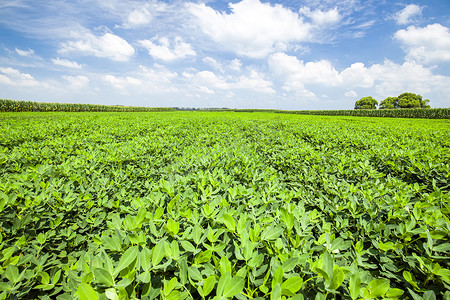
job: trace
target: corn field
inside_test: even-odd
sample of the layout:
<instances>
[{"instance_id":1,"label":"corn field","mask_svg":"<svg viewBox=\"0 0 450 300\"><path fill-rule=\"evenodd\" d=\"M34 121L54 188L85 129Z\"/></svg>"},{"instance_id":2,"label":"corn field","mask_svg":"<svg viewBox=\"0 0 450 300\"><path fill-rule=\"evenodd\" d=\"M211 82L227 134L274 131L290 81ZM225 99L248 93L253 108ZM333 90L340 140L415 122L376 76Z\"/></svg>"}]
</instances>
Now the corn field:
<instances>
[{"instance_id":1,"label":"corn field","mask_svg":"<svg viewBox=\"0 0 450 300\"><path fill-rule=\"evenodd\" d=\"M0 99L0 112L54 112L58 111L67 112L113 112L154 111L170 111L174 108L156 107L143 107L121 106L98 105L92 104L84 104L62 103L50 103L26 101L18 101L6 99Z\"/></svg>"},{"instance_id":2,"label":"corn field","mask_svg":"<svg viewBox=\"0 0 450 300\"><path fill-rule=\"evenodd\" d=\"M266 110L244 109L238 109L232 111L239 112L268 112L281 113L296 114L313 115L346 116L378 117L401 118L415 118L438 119L450 119L450 108L434 108L432 109L400 109L368 110L300 110L296 111L288 110Z\"/></svg>"}]
</instances>

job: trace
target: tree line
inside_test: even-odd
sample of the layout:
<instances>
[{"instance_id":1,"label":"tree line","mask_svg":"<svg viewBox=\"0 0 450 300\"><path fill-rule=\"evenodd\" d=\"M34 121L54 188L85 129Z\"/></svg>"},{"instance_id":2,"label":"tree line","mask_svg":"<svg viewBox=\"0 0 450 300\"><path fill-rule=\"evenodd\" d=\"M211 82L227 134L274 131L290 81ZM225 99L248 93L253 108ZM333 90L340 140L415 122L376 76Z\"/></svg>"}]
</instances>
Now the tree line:
<instances>
[{"instance_id":1,"label":"tree line","mask_svg":"<svg viewBox=\"0 0 450 300\"><path fill-rule=\"evenodd\" d=\"M370 96L362 98L355 103L355 109L377 109L377 105L380 109L392 109L415 108L430 108L430 104L427 104L431 101L427 99L423 100L421 95L407 92L401 94L397 97L388 97L380 102L379 105L377 100Z\"/></svg>"}]
</instances>

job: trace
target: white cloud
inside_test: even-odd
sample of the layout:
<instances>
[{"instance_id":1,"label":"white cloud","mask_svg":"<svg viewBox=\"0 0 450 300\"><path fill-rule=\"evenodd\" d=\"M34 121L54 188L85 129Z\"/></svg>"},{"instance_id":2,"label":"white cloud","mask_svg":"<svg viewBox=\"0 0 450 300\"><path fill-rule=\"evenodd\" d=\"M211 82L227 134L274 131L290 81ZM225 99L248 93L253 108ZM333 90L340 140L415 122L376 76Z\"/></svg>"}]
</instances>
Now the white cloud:
<instances>
[{"instance_id":1,"label":"white cloud","mask_svg":"<svg viewBox=\"0 0 450 300\"><path fill-rule=\"evenodd\" d=\"M399 30L395 33L394 38L400 41L404 50L407 55L407 59L416 61L422 63L430 63L442 61L450 61L450 30L448 28L436 23L437 24L431 24L422 28L420 27L410 26L406 29Z\"/></svg>"},{"instance_id":2,"label":"white cloud","mask_svg":"<svg viewBox=\"0 0 450 300\"><path fill-rule=\"evenodd\" d=\"M264 79L263 75L252 69L249 76L243 76L245 75L240 76L238 82L236 82L233 86L234 88L251 90L252 91L259 93L273 94L276 92L272 87L272 82L265 79Z\"/></svg>"},{"instance_id":3,"label":"white cloud","mask_svg":"<svg viewBox=\"0 0 450 300\"><path fill-rule=\"evenodd\" d=\"M150 40L140 40L139 43L150 52L148 54L155 58L166 61L172 61L178 59L184 58L190 56L196 56L196 52L194 51L191 45L183 41L181 37L174 38L172 44L167 37L162 37L157 39L159 44L157 44Z\"/></svg>"},{"instance_id":4,"label":"white cloud","mask_svg":"<svg viewBox=\"0 0 450 300\"><path fill-rule=\"evenodd\" d=\"M94 35L89 31L86 30L82 31L72 31L71 36L73 40L61 44L59 51L59 53L65 54L74 52L84 55L93 55L97 57L108 58L115 61L126 62L134 55L135 51L133 47L126 41L120 37L109 32L99 36Z\"/></svg>"},{"instance_id":5,"label":"white cloud","mask_svg":"<svg viewBox=\"0 0 450 300\"><path fill-rule=\"evenodd\" d=\"M84 76L61 76L68 82L70 90L71 89L77 90L83 88L84 88L88 85L89 81L90 81L88 77Z\"/></svg>"},{"instance_id":6,"label":"white cloud","mask_svg":"<svg viewBox=\"0 0 450 300\"><path fill-rule=\"evenodd\" d=\"M399 25L405 25L413 22L412 18L421 15L423 7L413 4L409 4L411 5L408 5L400 11L395 14L394 18Z\"/></svg>"},{"instance_id":7,"label":"white cloud","mask_svg":"<svg viewBox=\"0 0 450 300\"><path fill-rule=\"evenodd\" d=\"M223 72L223 69L221 63L220 63L215 59L211 57L207 56L202 59L203 62L222 72Z\"/></svg>"},{"instance_id":8,"label":"white cloud","mask_svg":"<svg viewBox=\"0 0 450 300\"><path fill-rule=\"evenodd\" d=\"M229 67L231 70L236 71L240 71L242 66L242 62L238 59L236 59L238 58L234 59L230 62Z\"/></svg>"},{"instance_id":9,"label":"white cloud","mask_svg":"<svg viewBox=\"0 0 450 300\"><path fill-rule=\"evenodd\" d=\"M134 28L142 26L150 23L152 19L152 15L147 7L141 7L143 8L136 9L129 13L126 21L123 25L124 28Z\"/></svg>"},{"instance_id":10,"label":"white cloud","mask_svg":"<svg viewBox=\"0 0 450 300\"><path fill-rule=\"evenodd\" d=\"M79 69L83 68L82 67L81 65L74 61L72 61L65 59L55 58L57 59L52 59L53 64L62 66L70 68Z\"/></svg>"},{"instance_id":11,"label":"white cloud","mask_svg":"<svg viewBox=\"0 0 450 300\"><path fill-rule=\"evenodd\" d=\"M26 50L22 50L17 48L15 48L16 53L20 55L21 56L29 57L34 56L34 50L30 49Z\"/></svg>"},{"instance_id":12,"label":"white cloud","mask_svg":"<svg viewBox=\"0 0 450 300\"><path fill-rule=\"evenodd\" d=\"M262 3L258 0L243 0L236 3L229 3L230 13L220 12L203 4L197 4L191 3L187 4L187 8L192 15L196 17L196 21L204 33L211 37L216 42L222 45L228 50L236 52L237 54L256 58L261 58L278 49L282 49L286 47L286 43L304 41L308 39L311 25L304 23L302 17L298 14L278 4L273 6L268 3Z\"/></svg>"},{"instance_id":13,"label":"white cloud","mask_svg":"<svg viewBox=\"0 0 450 300\"><path fill-rule=\"evenodd\" d=\"M210 71L199 71L201 72L193 73L186 73L188 72L183 73L183 76L188 79L189 79L190 82L199 87L203 87L201 86L207 87L210 89L218 89L222 90L229 89L230 86L228 84L224 79L220 78L214 73Z\"/></svg>"},{"instance_id":14,"label":"white cloud","mask_svg":"<svg viewBox=\"0 0 450 300\"><path fill-rule=\"evenodd\" d=\"M374 86L374 78L372 75L363 63L357 62L359 63L354 63L349 67L342 71L340 74L345 85L355 87L369 88Z\"/></svg>"},{"instance_id":15,"label":"white cloud","mask_svg":"<svg viewBox=\"0 0 450 300\"><path fill-rule=\"evenodd\" d=\"M35 79L29 74L25 73L21 73L19 70L8 67L9 68L4 68L0 67L0 84L4 84L12 86L34 87L39 85L39 82Z\"/></svg>"},{"instance_id":16,"label":"white cloud","mask_svg":"<svg viewBox=\"0 0 450 300\"><path fill-rule=\"evenodd\" d=\"M157 92L175 92L176 88L172 87L172 80L178 76L178 74L170 71L163 66L154 63L153 68L149 68L144 66L139 66L138 70L127 76L117 76L109 74L102 76L103 81L124 93L127 94L131 92L151 94Z\"/></svg>"},{"instance_id":17,"label":"white cloud","mask_svg":"<svg viewBox=\"0 0 450 300\"><path fill-rule=\"evenodd\" d=\"M383 98L389 96L395 96L403 92L408 91L421 94L433 92L433 90L440 90L450 85L450 77L433 74L432 69L412 61L407 61L402 64L397 64L389 60L385 60L383 64L375 64L369 67L365 67L363 63L355 63L340 73L344 87L359 87L369 89L374 89L378 96Z\"/></svg>"},{"instance_id":18,"label":"white cloud","mask_svg":"<svg viewBox=\"0 0 450 300\"><path fill-rule=\"evenodd\" d=\"M115 88L124 91L128 91L128 88L131 88L142 85L142 80L129 76L116 76L109 74L108 74L103 77L104 81L108 83L114 87Z\"/></svg>"},{"instance_id":19,"label":"white cloud","mask_svg":"<svg viewBox=\"0 0 450 300\"><path fill-rule=\"evenodd\" d=\"M344 96L352 98L356 98L358 95L354 90L350 90L346 92L345 92Z\"/></svg>"},{"instance_id":20,"label":"white cloud","mask_svg":"<svg viewBox=\"0 0 450 300\"><path fill-rule=\"evenodd\" d=\"M313 97L315 90L322 92L325 88L329 93L337 94L340 90L347 97L357 97L358 93L365 91L366 95L372 95L383 99L389 96L395 96L406 91L422 94L431 94L435 93L441 95L441 91L449 90L450 82L450 77L432 73L434 68L429 68L413 61L407 61L402 64L398 64L386 59L382 64L376 64L366 67L363 63L357 62L340 72L335 69L329 61L303 62L294 56L290 56L284 53L275 53L269 57L268 63L273 75L273 80L281 83L282 90ZM345 92L341 89L348 90Z\"/></svg>"},{"instance_id":21,"label":"white cloud","mask_svg":"<svg viewBox=\"0 0 450 300\"><path fill-rule=\"evenodd\" d=\"M276 76L280 78L284 81L283 89L288 90L286 91L299 89L303 90L305 84L320 84L326 86L335 86L341 83L342 79L339 75L338 71L334 68L330 62L326 60L322 60L315 62L309 62L305 63L294 56L290 56L284 53L275 53L269 57L269 66Z\"/></svg>"},{"instance_id":22,"label":"white cloud","mask_svg":"<svg viewBox=\"0 0 450 300\"><path fill-rule=\"evenodd\" d=\"M331 10L324 11L320 9L317 9L313 11L308 7L304 7L300 8L299 13L311 19L313 23L313 25L321 27L330 25L338 23L342 18L342 17L339 13L337 8L329 9Z\"/></svg>"}]
</instances>

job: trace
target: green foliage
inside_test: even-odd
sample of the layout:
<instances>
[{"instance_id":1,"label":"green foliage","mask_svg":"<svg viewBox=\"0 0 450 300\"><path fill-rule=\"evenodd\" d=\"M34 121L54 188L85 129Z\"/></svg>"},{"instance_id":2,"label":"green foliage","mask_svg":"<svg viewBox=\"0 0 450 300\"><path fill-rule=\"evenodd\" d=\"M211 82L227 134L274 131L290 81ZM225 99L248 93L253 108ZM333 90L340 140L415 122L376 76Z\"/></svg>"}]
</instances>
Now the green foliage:
<instances>
[{"instance_id":1,"label":"green foliage","mask_svg":"<svg viewBox=\"0 0 450 300\"><path fill-rule=\"evenodd\" d=\"M412 93L407 92L403 93L397 97L389 97L380 102L380 109L396 109L400 108L405 109L411 109L430 108L429 99L423 100L421 95L419 95Z\"/></svg>"},{"instance_id":2,"label":"green foliage","mask_svg":"<svg viewBox=\"0 0 450 300\"><path fill-rule=\"evenodd\" d=\"M128 112L161 111L173 111L173 108L153 107L140 107L104 105L86 104L64 103L48 103L42 102L20 101L5 99L0 99L0 112L55 112L59 111L68 112Z\"/></svg>"},{"instance_id":3,"label":"green foliage","mask_svg":"<svg viewBox=\"0 0 450 300\"><path fill-rule=\"evenodd\" d=\"M357 101L356 101L355 105L355 109L376 109L377 105L378 107L378 102L373 97L369 96L370 97L364 97Z\"/></svg>"},{"instance_id":4,"label":"green foliage","mask_svg":"<svg viewBox=\"0 0 450 300\"><path fill-rule=\"evenodd\" d=\"M275 299L447 299L450 291L450 224L449 220L450 126L447 120L421 120L312 116L285 114L216 112L160 113L1 113L0 121L0 299Z\"/></svg>"},{"instance_id":5,"label":"green foliage","mask_svg":"<svg viewBox=\"0 0 450 300\"><path fill-rule=\"evenodd\" d=\"M450 119L450 108L436 108L432 109L397 109L363 110L306 110L293 111L281 110L258 110L252 109L232 110L235 112L265 112L289 114L314 115L333 116L348 116L371 117L403 118L415 118L438 119Z\"/></svg>"}]
</instances>

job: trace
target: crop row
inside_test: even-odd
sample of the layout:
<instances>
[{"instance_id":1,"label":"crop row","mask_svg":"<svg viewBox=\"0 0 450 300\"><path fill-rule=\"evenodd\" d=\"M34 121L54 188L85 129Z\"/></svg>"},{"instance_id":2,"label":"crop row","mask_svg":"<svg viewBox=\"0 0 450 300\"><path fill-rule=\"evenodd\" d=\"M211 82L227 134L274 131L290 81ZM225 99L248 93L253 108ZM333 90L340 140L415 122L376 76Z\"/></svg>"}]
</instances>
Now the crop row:
<instances>
[{"instance_id":1,"label":"crop row","mask_svg":"<svg viewBox=\"0 0 450 300\"><path fill-rule=\"evenodd\" d=\"M351 116L374 117L401 118L414 118L437 119L450 119L450 108L435 108L431 109L380 109L336 110L265 110L243 109L232 110L238 112L268 112L292 114L312 115L343 116Z\"/></svg>"},{"instance_id":2,"label":"crop row","mask_svg":"<svg viewBox=\"0 0 450 300\"><path fill-rule=\"evenodd\" d=\"M414 120L265 114L207 113L98 113L0 114L0 299L370 299L450 299L450 213L449 196L450 126L445 120Z\"/></svg>"},{"instance_id":3,"label":"crop row","mask_svg":"<svg viewBox=\"0 0 450 300\"><path fill-rule=\"evenodd\" d=\"M42 102L20 101L5 99L0 99L0 112L140 112L149 111L147 112L156 111L169 111L173 110L172 108L146 107L119 106L87 104L65 103L48 103Z\"/></svg>"}]
</instances>

